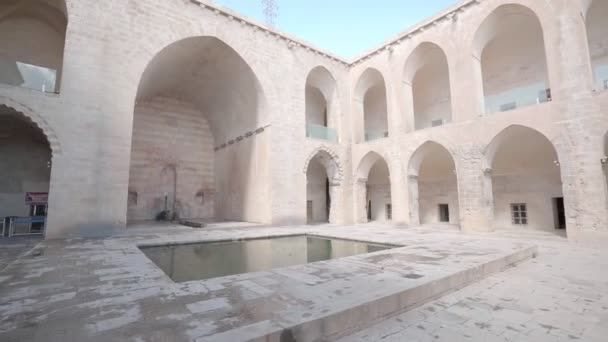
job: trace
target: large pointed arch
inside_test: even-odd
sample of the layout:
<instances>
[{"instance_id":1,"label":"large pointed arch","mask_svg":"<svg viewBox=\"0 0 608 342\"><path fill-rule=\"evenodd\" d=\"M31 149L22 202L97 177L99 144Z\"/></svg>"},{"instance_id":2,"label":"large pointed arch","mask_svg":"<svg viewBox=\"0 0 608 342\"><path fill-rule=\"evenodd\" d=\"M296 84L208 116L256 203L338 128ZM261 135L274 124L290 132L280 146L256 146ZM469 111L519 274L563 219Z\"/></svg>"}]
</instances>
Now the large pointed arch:
<instances>
[{"instance_id":1,"label":"large pointed arch","mask_svg":"<svg viewBox=\"0 0 608 342\"><path fill-rule=\"evenodd\" d=\"M339 102L338 91L335 78L324 66L317 66L310 71L307 77L305 93L306 121L306 127L307 137L312 138L337 142L339 139L338 131L339 123Z\"/></svg>"},{"instance_id":2,"label":"large pointed arch","mask_svg":"<svg viewBox=\"0 0 608 342\"><path fill-rule=\"evenodd\" d=\"M29 1L15 0L5 0L0 5L0 70L0 83L23 87L50 93L59 93L60 89L64 50L68 20L67 7L64 0L33 0Z\"/></svg>"},{"instance_id":3,"label":"large pointed arch","mask_svg":"<svg viewBox=\"0 0 608 342\"><path fill-rule=\"evenodd\" d=\"M447 57L443 49L435 43L423 42L414 49L408 58L404 68L403 79L406 94L408 111L413 118L413 129L422 129L445 124L452 121L451 96L449 69Z\"/></svg>"},{"instance_id":4,"label":"large pointed arch","mask_svg":"<svg viewBox=\"0 0 608 342\"><path fill-rule=\"evenodd\" d=\"M379 70L372 68L368 68L362 73L357 82L354 92L355 109L358 113L356 122L360 123L359 127L356 131L358 132L356 138L357 142L369 141L387 137L389 133L388 124L388 112L387 89L385 80L382 74Z\"/></svg>"},{"instance_id":5,"label":"large pointed arch","mask_svg":"<svg viewBox=\"0 0 608 342\"><path fill-rule=\"evenodd\" d=\"M134 110L128 217L130 221L155 218L159 212L168 211L182 218L191 218L261 222L270 222L268 201L262 200L268 197L268 150L269 140L265 131L268 120L264 93L256 75L237 51L217 37L201 36L186 38L169 44L155 55L144 70L138 87Z\"/></svg>"},{"instance_id":6,"label":"large pointed arch","mask_svg":"<svg viewBox=\"0 0 608 342\"><path fill-rule=\"evenodd\" d=\"M608 2L599 0L586 0L585 7L587 9L585 19L591 64L595 83L595 88L601 90L608 90L608 51L606 47L608 44L608 23L605 21L608 16Z\"/></svg>"},{"instance_id":7,"label":"large pointed arch","mask_svg":"<svg viewBox=\"0 0 608 342\"><path fill-rule=\"evenodd\" d=\"M410 225L444 223L459 224L459 200L457 170L455 159L452 153L443 145L434 141L426 141L417 148L410 158L408 165L408 183L410 210Z\"/></svg>"},{"instance_id":8,"label":"large pointed arch","mask_svg":"<svg viewBox=\"0 0 608 342\"><path fill-rule=\"evenodd\" d=\"M5 98L0 97L0 155L2 155L2 176L5 181L0 182L0 217L3 221L5 217L26 217L20 223L13 221L9 234L20 235L45 234L47 210L51 188L51 176L53 164L53 158L58 156L61 152L57 139L54 133L42 118L27 107ZM36 195L31 198L28 193ZM30 223L31 218L37 222Z\"/></svg>"},{"instance_id":9,"label":"large pointed arch","mask_svg":"<svg viewBox=\"0 0 608 342\"><path fill-rule=\"evenodd\" d=\"M319 147L306 159L304 171L307 179L306 200L307 223L321 223L325 222L334 223L340 223L341 221L343 178L343 170L338 155L330 149L325 147Z\"/></svg>"},{"instance_id":10,"label":"large pointed arch","mask_svg":"<svg viewBox=\"0 0 608 342\"><path fill-rule=\"evenodd\" d=\"M491 179L494 208L494 220L497 228L510 228L538 229L558 232L566 228L565 207L561 176L560 163L557 151L549 138L539 131L530 127L519 125L511 125L500 132L495 136L485 149L484 154L485 172Z\"/></svg>"},{"instance_id":11,"label":"large pointed arch","mask_svg":"<svg viewBox=\"0 0 608 342\"><path fill-rule=\"evenodd\" d=\"M371 221L392 221L392 198L390 168L386 158L374 151L370 151L363 157L359 163L356 171L355 194L355 221L358 223L363 223Z\"/></svg>"},{"instance_id":12,"label":"large pointed arch","mask_svg":"<svg viewBox=\"0 0 608 342\"><path fill-rule=\"evenodd\" d=\"M507 111L522 107L529 106L551 101L551 95L545 46L544 29L540 19L535 11L523 5L513 3L497 6L485 19L476 32L473 43L473 58L477 66L476 74L478 82L478 92L483 110L487 114Z\"/></svg>"}]
</instances>

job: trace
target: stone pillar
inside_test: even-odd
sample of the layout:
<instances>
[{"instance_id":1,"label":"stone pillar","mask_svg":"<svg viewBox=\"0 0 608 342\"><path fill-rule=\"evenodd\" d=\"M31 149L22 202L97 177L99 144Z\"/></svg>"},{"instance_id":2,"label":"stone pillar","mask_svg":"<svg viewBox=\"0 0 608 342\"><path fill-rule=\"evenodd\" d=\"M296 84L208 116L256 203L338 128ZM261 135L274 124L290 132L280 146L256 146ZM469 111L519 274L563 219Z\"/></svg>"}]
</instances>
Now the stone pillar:
<instances>
[{"instance_id":1,"label":"stone pillar","mask_svg":"<svg viewBox=\"0 0 608 342\"><path fill-rule=\"evenodd\" d=\"M573 240L583 240L595 243L598 238L605 239L608 235L608 211L606 191L604 187L604 172L601 165L603 154L603 137L605 132L599 131L600 124L603 120L602 109L592 94L593 85L585 23L580 11L578 2L562 2L559 15L559 30L553 34L556 40L553 48L547 51L554 99L564 118L560 123L563 134L555 145L560 158L568 237Z\"/></svg>"},{"instance_id":2,"label":"stone pillar","mask_svg":"<svg viewBox=\"0 0 608 342\"><path fill-rule=\"evenodd\" d=\"M408 181L409 217L409 224L411 227L420 226L419 209L419 190L418 175L411 175L408 177Z\"/></svg>"},{"instance_id":3,"label":"stone pillar","mask_svg":"<svg viewBox=\"0 0 608 342\"><path fill-rule=\"evenodd\" d=\"M342 193L343 189L339 180L331 179L329 182L329 193L331 204L330 210L330 214L328 219L329 223L336 224L343 224L343 212L344 208L343 199Z\"/></svg>"},{"instance_id":4,"label":"stone pillar","mask_svg":"<svg viewBox=\"0 0 608 342\"><path fill-rule=\"evenodd\" d=\"M354 183L354 203L355 223L367 223L367 202L367 179L357 179Z\"/></svg>"},{"instance_id":5,"label":"stone pillar","mask_svg":"<svg viewBox=\"0 0 608 342\"><path fill-rule=\"evenodd\" d=\"M416 130L415 123L415 113L413 91L412 84L404 82L404 91L403 95L404 101L404 127L406 132L412 132Z\"/></svg>"},{"instance_id":6,"label":"stone pillar","mask_svg":"<svg viewBox=\"0 0 608 342\"><path fill-rule=\"evenodd\" d=\"M393 165L393 169L390 172L390 186L392 210L392 222L395 224L405 224L409 222L409 213L407 203L408 202L407 183L402 172L398 172L402 169L399 164L399 161L396 161L397 165Z\"/></svg>"},{"instance_id":7,"label":"stone pillar","mask_svg":"<svg viewBox=\"0 0 608 342\"><path fill-rule=\"evenodd\" d=\"M476 149L466 150L467 158L463 158L457 163L458 189L461 230L470 232L477 231L488 232L494 230L493 214L494 208L491 169L484 165L482 153Z\"/></svg>"}]
</instances>

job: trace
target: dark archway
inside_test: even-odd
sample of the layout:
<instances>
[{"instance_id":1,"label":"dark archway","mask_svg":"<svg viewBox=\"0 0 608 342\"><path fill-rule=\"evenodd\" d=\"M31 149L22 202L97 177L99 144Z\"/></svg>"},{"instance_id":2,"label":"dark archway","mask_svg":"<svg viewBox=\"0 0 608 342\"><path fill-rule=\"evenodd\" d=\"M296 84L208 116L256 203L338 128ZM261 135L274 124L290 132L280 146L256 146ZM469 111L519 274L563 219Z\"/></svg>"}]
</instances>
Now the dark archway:
<instances>
[{"instance_id":1,"label":"dark archway","mask_svg":"<svg viewBox=\"0 0 608 342\"><path fill-rule=\"evenodd\" d=\"M454 160L450 152L442 145L431 140L421 145L412 156L409 163L409 201L411 210L410 221L411 225L443 223L459 224L459 201L456 168Z\"/></svg>"},{"instance_id":2,"label":"dark archway","mask_svg":"<svg viewBox=\"0 0 608 342\"><path fill-rule=\"evenodd\" d=\"M52 154L51 146L43 130L27 116L11 107L0 105L0 153L2 157L0 163L0 220L10 217L21 217L14 226L13 234L43 234L46 220L49 194L52 162ZM5 233L8 234L8 225Z\"/></svg>"}]
</instances>

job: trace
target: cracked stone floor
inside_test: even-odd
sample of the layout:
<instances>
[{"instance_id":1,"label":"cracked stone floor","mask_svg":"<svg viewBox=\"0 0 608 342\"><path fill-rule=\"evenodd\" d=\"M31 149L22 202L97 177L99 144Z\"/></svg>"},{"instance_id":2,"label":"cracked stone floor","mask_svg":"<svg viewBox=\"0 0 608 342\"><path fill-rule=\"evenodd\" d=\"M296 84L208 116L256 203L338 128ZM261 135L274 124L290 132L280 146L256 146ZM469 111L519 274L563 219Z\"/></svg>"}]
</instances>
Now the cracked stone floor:
<instances>
[{"instance_id":1,"label":"cracked stone floor","mask_svg":"<svg viewBox=\"0 0 608 342\"><path fill-rule=\"evenodd\" d=\"M528 341L532 342L553 341L566 341L597 342L608 341L608 250L593 250L570 244L562 238L539 232L532 233L499 231L490 235L494 238L509 237L529 241L539 246L538 257L506 271L488 277L472 285L417 308L391 318L352 335L339 340L339 342L379 341L387 342L406 341L410 342L423 341Z\"/></svg>"},{"instance_id":2,"label":"cracked stone floor","mask_svg":"<svg viewBox=\"0 0 608 342\"><path fill-rule=\"evenodd\" d=\"M0 267L0 341L241 341L271 333L316 317L322 317L374 298L450 274L454 274L530 245L538 246L538 257L411 310L379 322L340 340L341 341L606 341L608 329L608 252L571 245L563 238L542 232L501 231L490 234L466 235L447 227L425 227L406 229L371 224L364 226L342 227L323 226L307 227L256 227L244 225L229 228L219 225L207 230L196 230L180 227L134 227L114 238L89 240L0 242L3 263ZM201 281L175 284L138 250L135 244L160 244L294 234L306 233L384 243L400 244L402 248L318 263ZM421 279L408 279L412 272L426 276Z\"/></svg>"}]
</instances>

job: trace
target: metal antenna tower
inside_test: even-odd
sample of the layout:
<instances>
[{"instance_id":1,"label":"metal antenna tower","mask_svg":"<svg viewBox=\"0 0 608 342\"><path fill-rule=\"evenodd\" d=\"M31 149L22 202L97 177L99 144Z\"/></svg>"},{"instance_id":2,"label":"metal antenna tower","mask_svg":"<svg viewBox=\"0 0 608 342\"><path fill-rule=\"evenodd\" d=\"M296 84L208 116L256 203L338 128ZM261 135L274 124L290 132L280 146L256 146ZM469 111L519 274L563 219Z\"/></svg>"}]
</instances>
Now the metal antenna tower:
<instances>
[{"instance_id":1,"label":"metal antenna tower","mask_svg":"<svg viewBox=\"0 0 608 342\"><path fill-rule=\"evenodd\" d=\"M266 23L270 26L275 26L276 19L278 15L278 7L277 0L262 0L262 3L264 7L263 13L264 12L266 20Z\"/></svg>"}]
</instances>

